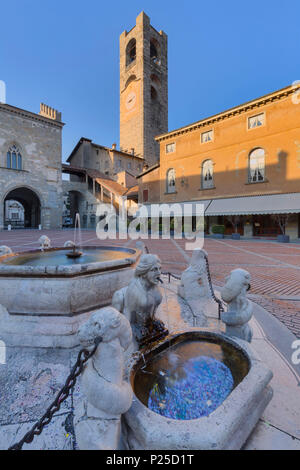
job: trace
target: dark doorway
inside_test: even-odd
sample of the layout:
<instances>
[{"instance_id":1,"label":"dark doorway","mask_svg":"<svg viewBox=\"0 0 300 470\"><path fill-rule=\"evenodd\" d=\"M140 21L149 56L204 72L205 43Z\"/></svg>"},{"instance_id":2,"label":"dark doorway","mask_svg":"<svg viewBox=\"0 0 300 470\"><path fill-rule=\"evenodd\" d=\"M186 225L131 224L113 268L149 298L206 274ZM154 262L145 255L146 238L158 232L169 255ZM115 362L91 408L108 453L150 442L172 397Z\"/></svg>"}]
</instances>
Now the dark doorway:
<instances>
[{"instance_id":1,"label":"dark doorway","mask_svg":"<svg viewBox=\"0 0 300 470\"><path fill-rule=\"evenodd\" d=\"M9 217L7 208L9 204L6 202L12 201L16 201L21 204L24 210L24 219L21 224L17 224L14 228L37 228L41 222L41 206L40 201L36 193L28 188L24 187L20 187L15 189L8 193L5 199L4 204L4 226L6 229L9 224L13 225Z\"/></svg>"},{"instance_id":2,"label":"dark doorway","mask_svg":"<svg viewBox=\"0 0 300 470\"><path fill-rule=\"evenodd\" d=\"M78 191L72 190L73 191L69 191L69 200L70 220L70 226L74 228L76 214L81 212L80 211L81 207L82 209L83 198L82 194Z\"/></svg>"},{"instance_id":3,"label":"dark doorway","mask_svg":"<svg viewBox=\"0 0 300 470\"><path fill-rule=\"evenodd\" d=\"M274 238L278 235L282 233L278 224L271 215L265 214L267 215L254 215L253 218L253 236L265 237L274 237Z\"/></svg>"}]
</instances>

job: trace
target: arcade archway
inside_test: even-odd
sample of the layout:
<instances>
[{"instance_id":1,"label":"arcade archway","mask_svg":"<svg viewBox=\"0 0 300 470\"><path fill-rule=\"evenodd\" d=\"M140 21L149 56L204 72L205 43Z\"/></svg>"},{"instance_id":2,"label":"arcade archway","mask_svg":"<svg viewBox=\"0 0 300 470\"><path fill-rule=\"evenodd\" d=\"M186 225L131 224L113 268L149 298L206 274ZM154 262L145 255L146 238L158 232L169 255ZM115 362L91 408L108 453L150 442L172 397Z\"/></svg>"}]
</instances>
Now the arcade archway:
<instances>
[{"instance_id":1,"label":"arcade archway","mask_svg":"<svg viewBox=\"0 0 300 470\"><path fill-rule=\"evenodd\" d=\"M14 189L7 194L4 201L4 226L7 227L11 222L10 218L8 213L9 201L17 201L23 208L23 224L19 224L19 228L37 228L41 222L41 206L39 198L35 192L28 188L24 187L20 187Z\"/></svg>"}]
</instances>

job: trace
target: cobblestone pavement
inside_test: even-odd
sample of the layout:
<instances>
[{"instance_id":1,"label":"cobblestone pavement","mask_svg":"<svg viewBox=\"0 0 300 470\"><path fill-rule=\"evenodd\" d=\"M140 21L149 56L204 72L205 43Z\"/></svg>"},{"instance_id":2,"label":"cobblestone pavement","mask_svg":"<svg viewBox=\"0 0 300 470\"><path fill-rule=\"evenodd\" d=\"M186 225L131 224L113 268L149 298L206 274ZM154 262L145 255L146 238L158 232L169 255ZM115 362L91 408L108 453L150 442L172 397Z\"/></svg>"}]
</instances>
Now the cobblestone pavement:
<instances>
[{"instance_id":1,"label":"cobblestone pavement","mask_svg":"<svg viewBox=\"0 0 300 470\"><path fill-rule=\"evenodd\" d=\"M254 300L265 308L287 326L300 339L300 244L282 244L271 241L239 241L228 239L219 240L213 239L205 239L204 248L208 253L212 277L214 285L222 285L229 272L237 267L241 267L249 271L252 277L251 292ZM0 232L0 244L8 245L16 252L31 250L39 247L38 239L42 234L46 233L52 241L52 246L62 246L65 241L73 238L73 230L54 230L44 231L30 230L6 231ZM163 270L179 274L187 267L192 252L185 250L185 240L172 240L144 240L151 253L156 253L161 258L163 265ZM135 246L135 242L131 240L107 240L103 241L98 239L94 230L82 230L82 237L84 245L118 245Z\"/></svg>"}]
</instances>

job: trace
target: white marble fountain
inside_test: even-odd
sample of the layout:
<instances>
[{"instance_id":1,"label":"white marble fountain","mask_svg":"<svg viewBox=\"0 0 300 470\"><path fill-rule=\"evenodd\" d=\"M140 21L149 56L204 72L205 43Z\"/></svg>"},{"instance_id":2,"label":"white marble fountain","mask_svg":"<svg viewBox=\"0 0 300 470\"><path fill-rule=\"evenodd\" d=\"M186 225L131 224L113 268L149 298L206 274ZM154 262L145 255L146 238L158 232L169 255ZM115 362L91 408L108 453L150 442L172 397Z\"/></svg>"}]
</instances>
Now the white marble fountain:
<instances>
[{"instance_id":1,"label":"white marble fountain","mask_svg":"<svg viewBox=\"0 0 300 470\"><path fill-rule=\"evenodd\" d=\"M208 449L241 449L272 397L272 389L268 386L273 374L254 353L250 347L251 331L248 322L252 315L252 305L246 296L250 279L249 273L243 270L233 270L221 291L222 299L227 302L227 309L222 315L223 323L216 321L213 327L205 312L212 308L211 295L208 290L207 273L204 268L205 252L194 253L190 267L183 273L177 302L182 312L188 308L192 310L189 321L181 322L179 331L171 333L162 329L162 322L157 319L157 312L163 299L160 286L160 261L155 255L143 254L129 285L114 293L112 306L96 311L79 330L79 338L84 347L91 348L95 339L101 336L103 341L85 368L81 378L81 391L84 397L76 408L75 432L79 449ZM192 296L187 284L196 280Z\"/></svg>"},{"instance_id":2,"label":"white marble fountain","mask_svg":"<svg viewBox=\"0 0 300 470\"><path fill-rule=\"evenodd\" d=\"M249 324L252 314L252 303L246 298L250 283L250 273L241 269L233 270L221 291L221 296L227 307L218 321L216 298L212 297L206 265L207 254L202 250L194 251L190 266L182 274L178 292L173 293L173 301L169 302L161 277L160 259L155 255L143 253L143 246L136 249L82 247L80 255L71 241L62 249L51 249L50 240L45 236L41 241L41 251L15 254L6 247L0 247L0 286L1 292L0 325L1 337L7 345L68 348L80 344L87 349L93 348L96 340L98 345L96 352L87 363L80 377L80 400L75 405L75 434L79 449L189 449L241 449L272 397L272 389L268 386L273 374L253 352L250 345L252 334ZM165 318L160 315L164 310Z\"/></svg>"}]
</instances>

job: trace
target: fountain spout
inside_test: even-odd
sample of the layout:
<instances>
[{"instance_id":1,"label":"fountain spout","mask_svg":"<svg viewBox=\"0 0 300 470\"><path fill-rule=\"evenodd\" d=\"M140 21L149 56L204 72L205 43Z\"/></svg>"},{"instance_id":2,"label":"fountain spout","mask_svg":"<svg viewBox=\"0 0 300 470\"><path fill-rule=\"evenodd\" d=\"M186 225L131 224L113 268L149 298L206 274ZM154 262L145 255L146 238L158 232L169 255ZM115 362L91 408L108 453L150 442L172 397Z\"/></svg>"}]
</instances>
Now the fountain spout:
<instances>
[{"instance_id":1,"label":"fountain spout","mask_svg":"<svg viewBox=\"0 0 300 470\"><path fill-rule=\"evenodd\" d=\"M80 214L76 213L75 219L74 230L74 243L71 251L66 254L67 258L72 258L74 259L79 257L83 254L81 250L82 242L81 232L80 219ZM78 236L76 236L77 234L78 232Z\"/></svg>"}]
</instances>

